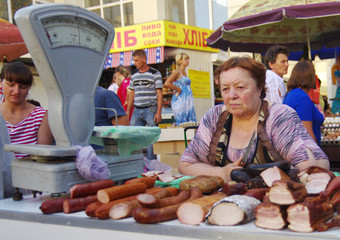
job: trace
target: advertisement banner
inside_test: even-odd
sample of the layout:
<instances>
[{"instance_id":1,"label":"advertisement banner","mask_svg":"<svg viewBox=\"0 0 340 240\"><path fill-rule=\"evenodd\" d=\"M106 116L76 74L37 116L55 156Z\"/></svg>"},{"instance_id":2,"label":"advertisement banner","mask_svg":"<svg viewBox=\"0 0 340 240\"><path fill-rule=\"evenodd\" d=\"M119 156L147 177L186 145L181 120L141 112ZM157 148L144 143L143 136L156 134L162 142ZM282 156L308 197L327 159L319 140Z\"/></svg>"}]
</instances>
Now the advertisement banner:
<instances>
[{"instance_id":1,"label":"advertisement banner","mask_svg":"<svg viewBox=\"0 0 340 240\"><path fill-rule=\"evenodd\" d=\"M160 20L162 21L158 21L117 28L115 28L115 37L109 53L123 52L141 49L158 47L163 46L175 47L187 49L193 49L203 51L218 52L218 49L211 48L207 46L206 38L213 32L213 30L205 29L173 22Z\"/></svg>"},{"instance_id":2,"label":"advertisement banner","mask_svg":"<svg viewBox=\"0 0 340 240\"><path fill-rule=\"evenodd\" d=\"M188 76L191 80L191 90L192 88L194 98L207 98L209 99L211 95L210 94L210 79L209 72L200 71L196 70L189 69L188 72Z\"/></svg>"}]
</instances>

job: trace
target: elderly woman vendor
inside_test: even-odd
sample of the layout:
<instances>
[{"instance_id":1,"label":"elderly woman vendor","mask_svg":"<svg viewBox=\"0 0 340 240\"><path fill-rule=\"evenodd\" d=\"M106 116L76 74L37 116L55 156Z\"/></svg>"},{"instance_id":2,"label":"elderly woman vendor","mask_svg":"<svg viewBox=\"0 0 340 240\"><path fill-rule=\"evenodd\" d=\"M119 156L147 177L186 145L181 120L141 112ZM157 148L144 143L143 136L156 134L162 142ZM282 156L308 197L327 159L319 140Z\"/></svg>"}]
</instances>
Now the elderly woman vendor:
<instances>
[{"instance_id":1,"label":"elderly woman vendor","mask_svg":"<svg viewBox=\"0 0 340 240\"><path fill-rule=\"evenodd\" d=\"M190 144L183 154L178 167L180 173L187 175L219 175L225 180L230 180L230 172L237 168L242 168L245 156L247 164L252 163L258 164L282 160L287 160L296 168L301 171L310 166L318 166L329 169L329 161L325 154L307 132L295 110L286 105L264 101L266 70L262 64L248 57L234 57L221 64L215 71L216 80L219 84L224 104L212 107L201 120L198 130Z\"/></svg>"}]
</instances>

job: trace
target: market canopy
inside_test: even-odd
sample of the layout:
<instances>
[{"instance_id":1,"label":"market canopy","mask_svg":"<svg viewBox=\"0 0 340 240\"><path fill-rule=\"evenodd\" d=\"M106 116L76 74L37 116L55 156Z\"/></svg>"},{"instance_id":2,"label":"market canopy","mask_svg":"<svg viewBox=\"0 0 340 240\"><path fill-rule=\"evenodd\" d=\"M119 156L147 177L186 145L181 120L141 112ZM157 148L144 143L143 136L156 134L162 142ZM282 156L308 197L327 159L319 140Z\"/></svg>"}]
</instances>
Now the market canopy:
<instances>
[{"instance_id":1,"label":"market canopy","mask_svg":"<svg viewBox=\"0 0 340 240\"><path fill-rule=\"evenodd\" d=\"M264 53L270 46L279 44L285 45L292 51L302 50L303 46L310 44L310 49L320 49L324 46L328 47L335 47L340 46L340 1L322 0L274 0L270 1L266 0L251 0L244 5L227 21L211 35L207 40L209 46L225 50L229 49L236 52L241 51Z\"/></svg>"},{"instance_id":2,"label":"market canopy","mask_svg":"<svg viewBox=\"0 0 340 240\"><path fill-rule=\"evenodd\" d=\"M11 61L27 53L28 53L28 51L25 44L18 27L10 23L5 20L0 18L0 62L4 61L4 57L7 61Z\"/></svg>"}]
</instances>

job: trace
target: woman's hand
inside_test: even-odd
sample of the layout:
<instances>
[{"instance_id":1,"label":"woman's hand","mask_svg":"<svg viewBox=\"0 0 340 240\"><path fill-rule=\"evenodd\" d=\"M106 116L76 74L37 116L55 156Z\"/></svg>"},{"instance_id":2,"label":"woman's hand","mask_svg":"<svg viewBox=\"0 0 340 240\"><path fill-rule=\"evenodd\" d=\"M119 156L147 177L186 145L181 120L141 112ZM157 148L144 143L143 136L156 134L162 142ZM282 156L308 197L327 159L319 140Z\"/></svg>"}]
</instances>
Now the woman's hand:
<instances>
[{"instance_id":1,"label":"woman's hand","mask_svg":"<svg viewBox=\"0 0 340 240\"><path fill-rule=\"evenodd\" d=\"M226 176L226 178L227 180L231 180L230 175L233 170L236 169L242 168L241 166L241 162L243 157L240 157L238 160L232 163L228 164L222 168L224 170L222 170Z\"/></svg>"},{"instance_id":2,"label":"woman's hand","mask_svg":"<svg viewBox=\"0 0 340 240\"><path fill-rule=\"evenodd\" d=\"M182 89L181 88L177 88L180 90L177 90L173 93L177 98L180 94Z\"/></svg>"}]
</instances>

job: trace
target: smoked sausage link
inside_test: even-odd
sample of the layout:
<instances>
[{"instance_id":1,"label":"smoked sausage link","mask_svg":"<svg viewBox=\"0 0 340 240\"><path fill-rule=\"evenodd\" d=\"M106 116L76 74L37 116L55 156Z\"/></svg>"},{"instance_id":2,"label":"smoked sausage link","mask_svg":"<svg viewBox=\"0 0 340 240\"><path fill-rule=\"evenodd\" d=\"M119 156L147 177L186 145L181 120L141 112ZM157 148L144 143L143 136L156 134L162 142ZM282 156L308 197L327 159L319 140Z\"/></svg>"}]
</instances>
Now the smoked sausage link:
<instances>
[{"instance_id":1,"label":"smoked sausage link","mask_svg":"<svg viewBox=\"0 0 340 240\"><path fill-rule=\"evenodd\" d=\"M77 184L73 186L70 188L70 192L71 198L76 198L93 195L97 194L97 191L101 189L109 188L115 186L115 185L114 181L110 179L105 179L107 180L104 180L93 182L81 184Z\"/></svg>"},{"instance_id":2,"label":"smoked sausage link","mask_svg":"<svg viewBox=\"0 0 340 240\"><path fill-rule=\"evenodd\" d=\"M108 188L100 190L97 193L97 197L99 201L103 203L107 203L113 200L134 195L145 192L147 188L147 186L143 183L133 183L131 184L121 185Z\"/></svg>"},{"instance_id":3,"label":"smoked sausage link","mask_svg":"<svg viewBox=\"0 0 340 240\"><path fill-rule=\"evenodd\" d=\"M59 212L63 212L63 202L70 198L59 198L55 199L47 200L41 203L40 210L45 214L49 214Z\"/></svg>"},{"instance_id":4,"label":"smoked sausage link","mask_svg":"<svg viewBox=\"0 0 340 240\"><path fill-rule=\"evenodd\" d=\"M104 204L98 201L97 201L95 202L94 202L88 205L85 210L86 215L90 217L96 217L95 212L98 207Z\"/></svg>"},{"instance_id":5,"label":"smoked sausage link","mask_svg":"<svg viewBox=\"0 0 340 240\"><path fill-rule=\"evenodd\" d=\"M63 209L64 213L71 213L85 210L89 204L97 201L97 196L95 195L91 195L93 196L82 197L84 198L69 199L64 201L63 204Z\"/></svg>"},{"instance_id":6,"label":"smoked sausage link","mask_svg":"<svg viewBox=\"0 0 340 240\"><path fill-rule=\"evenodd\" d=\"M131 179L126 181L125 184L139 183L143 183L147 185L147 188L151 188L155 186L154 185L157 179L157 177L140 177L142 178L137 178Z\"/></svg>"}]
</instances>

